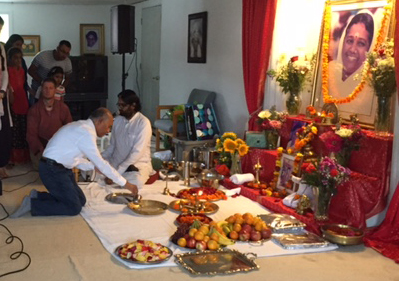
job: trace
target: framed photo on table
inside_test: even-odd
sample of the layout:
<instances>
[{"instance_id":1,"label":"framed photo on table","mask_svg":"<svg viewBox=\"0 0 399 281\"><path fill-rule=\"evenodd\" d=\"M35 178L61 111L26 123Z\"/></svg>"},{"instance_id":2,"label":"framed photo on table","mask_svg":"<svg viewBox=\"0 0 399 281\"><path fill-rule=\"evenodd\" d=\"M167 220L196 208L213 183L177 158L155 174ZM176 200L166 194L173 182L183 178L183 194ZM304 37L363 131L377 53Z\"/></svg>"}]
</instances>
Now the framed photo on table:
<instances>
[{"instance_id":1,"label":"framed photo on table","mask_svg":"<svg viewBox=\"0 0 399 281\"><path fill-rule=\"evenodd\" d=\"M297 190L297 184L295 184L292 180L292 176L294 172L295 168L295 157L296 156L284 153L283 154L281 158L281 166L279 176L277 183L277 188L280 189L286 189L288 193L291 193Z\"/></svg>"},{"instance_id":2,"label":"framed photo on table","mask_svg":"<svg viewBox=\"0 0 399 281\"><path fill-rule=\"evenodd\" d=\"M22 47L23 56L35 56L39 51L40 53L40 35L21 35L24 40Z\"/></svg>"},{"instance_id":3,"label":"framed photo on table","mask_svg":"<svg viewBox=\"0 0 399 281\"><path fill-rule=\"evenodd\" d=\"M200 12L202 13L191 14L189 15L188 30L188 51L187 55L188 59L188 63L206 63L207 36L207 12Z\"/></svg>"},{"instance_id":4,"label":"framed photo on table","mask_svg":"<svg viewBox=\"0 0 399 281\"><path fill-rule=\"evenodd\" d=\"M365 72L367 53L376 49L387 37L391 37L393 28L391 18L393 0L380 1L374 0L343 0L341 1L327 1L325 8L317 58L314 85L312 95L312 104L320 111L326 102L332 102L337 105L341 117L349 121L350 115L357 114L360 122L367 125L373 123L377 105L377 100L372 89L367 83L363 76Z\"/></svg>"},{"instance_id":5,"label":"framed photo on table","mask_svg":"<svg viewBox=\"0 0 399 281\"><path fill-rule=\"evenodd\" d=\"M80 51L81 55L89 54L100 55L104 55L104 24L80 24Z\"/></svg>"}]
</instances>

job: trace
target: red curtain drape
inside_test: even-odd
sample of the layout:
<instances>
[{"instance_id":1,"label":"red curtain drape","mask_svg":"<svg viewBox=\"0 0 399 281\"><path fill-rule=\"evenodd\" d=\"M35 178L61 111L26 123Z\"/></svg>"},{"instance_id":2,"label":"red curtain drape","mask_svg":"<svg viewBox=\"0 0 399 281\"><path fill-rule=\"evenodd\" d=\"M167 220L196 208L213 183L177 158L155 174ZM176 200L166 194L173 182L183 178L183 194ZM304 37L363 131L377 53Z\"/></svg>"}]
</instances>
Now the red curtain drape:
<instances>
[{"instance_id":1,"label":"red curtain drape","mask_svg":"<svg viewBox=\"0 0 399 281\"><path fill-rule=\"evenodd\" d=\"M396 21L395 26L394 45L394 49L395 57L394 57L396 69L396 76L397 86L399 83L399 0L396 0L395 7L395 11L393 15L395 16ZM397 91L398 95L398 103L399 101L399 91Z\"/></svg>"},{"instance_id":2,"label":"red curtain drape","mask_svg":"<svg viewBox=\"0 0 399 281\"><path fill-rule=\"evenodd\" d=\"M245 94L248 111L251 116L248 126L249 130L253 130L257 127L255 122L257 113L262 107L264 99L264 88L267 68L269 64L269 60L272 44L275 17L277 4L277 0L243 0L242 38L243 50L243 67Z\"/></svg>"}]
</instances>

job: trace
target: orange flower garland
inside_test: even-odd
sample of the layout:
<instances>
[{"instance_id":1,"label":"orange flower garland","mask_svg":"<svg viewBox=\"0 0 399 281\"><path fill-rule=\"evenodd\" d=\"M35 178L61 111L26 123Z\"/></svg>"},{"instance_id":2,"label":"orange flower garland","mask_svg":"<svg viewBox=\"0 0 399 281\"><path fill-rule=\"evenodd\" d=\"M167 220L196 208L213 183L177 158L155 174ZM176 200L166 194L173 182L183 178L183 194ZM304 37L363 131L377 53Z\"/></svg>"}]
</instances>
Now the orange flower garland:
<instances>
[{"instance_id":1,"label":"orange flower garland","mask_svg":"<svg viewBox=\"0 0 399 281\"><path fill-rule=\"evenodd\" d=\"M326 5L324 19L324 24L322 50L322 87L323 99L324 103L332 103L341 104L348 103L354 100L363 89L366 83L366 78L369 74L370 67L367 62L364 65L362 76L360 82L356 87L351 94L344 98L333 98L329 93L329 78L328 67L329 63L328 58L328 54L330 37L331 7L331 3L327 1ZM377 36L376 43L374 47L374 51L377 51L379 47L383 42L387 29L387 24L391 14L392 5L390 3L384 7L384 11L380 29Z\"/></svg>"}]
</instances>

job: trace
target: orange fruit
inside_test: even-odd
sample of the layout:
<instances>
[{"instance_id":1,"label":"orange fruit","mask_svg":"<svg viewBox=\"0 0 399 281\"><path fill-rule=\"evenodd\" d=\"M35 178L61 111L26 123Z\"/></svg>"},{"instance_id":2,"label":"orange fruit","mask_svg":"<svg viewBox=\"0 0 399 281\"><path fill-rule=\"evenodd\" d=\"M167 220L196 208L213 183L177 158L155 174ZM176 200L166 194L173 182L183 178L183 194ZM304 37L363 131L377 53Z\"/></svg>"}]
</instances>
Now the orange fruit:
<instances>
[{"instance_id":1,"label":"orange fruit","mask_svg":"<svg viewBox=\"0 0 399 281\"><path fill-rule=\"evenodd\" d=\"M202 231L199 231L195 232L194 236L195 240L200 241L202 241L203 240L205 235L204 234Z\"/></svg>"},{"instance_id":2,"label":"orange fruit","mask_svg":"<svg viewBox=\"0 0 399 281\"><path fill-rule=\"evenodd\" d=\"M240 225L244 223L244 219L241 217L237 217L236 220L236 224L240 224Z\"/></svg>"},{"instance_id":3,"label":"orange fruit","mask_svg":"<svg viewBox=\"0 0 399 281\"><path fill-rule=\"evenodd\" d=\"M233 223L234 225L236 218L234 216L230 216L226 221L229 223Z\"/></svg>"},{"instance_id":4,"label":"orange fruit","mask_svg":"<svg viewBox=\"0 0 399 281\"><path fill-rule=\"evenodd\" d=\"M205 225L202 225L199 229L199 231L203 232L204 235L207 235L209 232L209 227Z\"/></svg>"},{"instance_id":5,"label":"orange fruit","mask_svg":"<svg viewBox=\"0 0 399 281\"><path fill-rule=\"evenodd\" d=\"M218 241L217 243L215 240L210 240L207 242L207 246L209 250L217 250L219 247Z\"/></svg>"},{"instance_id":6,"label":"orange fruit","mask_svg":"<svg viewBox=\"0 0 399 281\"><path fill-rule=\"evenodd\" d=\"M242 228L241 224L235 223L233 226L233 231L236 231L237 233L241 231Z\"/></svg>"},{"instance_id":7,"label":"orange fruit","mask_svg":"<svg viewBox=\"0 0 399 281\"><path fill-rule=\"evenodd\" d=\"M217 222L215 221L211 221L209 224L210 227L218 225L217 224Z\"/></svg>"},{"instance_id":8,"label":"orange fruit","mask_svg":"<svg viewBox=\"0 0 399 281\"><path fill-rule=\"evenodd\" d=\"M210 236L206 235L205 237L204 235L203 241L207 243L210 239Z\"/></svg>"},{"instance_id":9,"label":"orange fruit","mask_svg":"<svg viewBox=\"0 0 399 281\"><path fill-rule=\"evenodd\" d=\"M253 225L254 219L253 217L249 217L249 216L245 219L245 223L247 223L249 225Z\"/></svg>"},{"instance_id":10,"label":"orange fruit","mask_svg":"<svg viewBox=\"0 0 399 281\"><path fill-rule=\"evenodd\" d=\"M263 227L262 222L257 222L255 225L255 230L260 231L261 231Z\"/></svg>"},{"instance_id":11,"label":"orange fruit","mask_svg":"<svg viewBox=\"0 0 399 281\"><path fill-rule=\"evenodd\" d=\"M238 232L237 232L233 230L233 232L232 230L229 234L229 237L234 240L237 240L239 236Z\"/></svg>"},{"instance_id":12,"label":"orange fruit","mask_svg":"<svg viewBox=\"0 0 399 281\"><path fill-rule=\"evenodd\" d=\"M219 235L215 233L212 233L210 237L210 239L215 241L218 242L219 240Z\"/></svg>"},{"instance_id":13,"label":"orange fruit","mask_svg":"<svg viewBox=\"0 0 399 281\"><path fill-rule=\"evenodd\" d=\"M182 237L178 239L177 244L182 247L186 247L187 243L186 239L183 237Z\"/></svg>"},{"instance_id":14,"label":"orange fruit","mask_svg":"<svg viewBox=\"0 0 399 281\"><path fill-rule=\"evenodd\" d=\"M189 235L190 237L194 237L195 234L198 230L195 228L193 228L189 230Z\"/></svg>"}]
</instances>

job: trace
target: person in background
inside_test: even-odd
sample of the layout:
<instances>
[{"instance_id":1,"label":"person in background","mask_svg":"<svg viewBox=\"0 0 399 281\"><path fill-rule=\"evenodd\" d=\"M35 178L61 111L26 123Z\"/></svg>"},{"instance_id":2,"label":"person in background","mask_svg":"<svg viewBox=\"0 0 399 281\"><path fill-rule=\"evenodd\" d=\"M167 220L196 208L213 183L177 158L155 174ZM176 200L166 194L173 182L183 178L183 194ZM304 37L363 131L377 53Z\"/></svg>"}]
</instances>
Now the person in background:
<instances>
[{"instance_id":1,"label":"person in background","mask_svg":"<svg viewBox=\"0 0 399 281\"><path fill-rule=\"evenodd\" d=\"M31 158L33 166L36 170L38 167L40 158L48 142L57 131L65 124L72 122L71 114L68 107L65 103L55 100L56 82L51 78L46 78L42 84L42 95L38 102L31 107L28 112L27 123L27 139L30 151Z\"/></svg>"},{"instance_id":2,"label":"person in background","mask_svg":"<svg viewBox=\"0 0 399 281\"><path fill-rule=\"evenodd\" d=\"M101 137L108 133L113 124L113 117L110 111L105 108L99 108L90 115L89 119L73 122L63 127L52 137L47 146L40 161L39 171L40 177L48 192L39 192L32 190L29 196L24 198L19 209L9 217L19 217L27 212L31 211L32 216L41 216L64 215L73 216L79 214L86 202L85 196L75 180L74 175L71 169L75 167L84 170L91 170L95 168L122 187L129 190L133 195L137 195L138 191L137 186L131 183L124 178L106 161L102 158L97 146L96 141L97 137Z\"/></svg>"},{"instance_id":3,"label":"person in background","mask_svg":"<svg viewBox=\"0 0 399 281\"><path fill-rule=\"evenodd\" d=\"M5 45L5 50L7 54L9 50L9 49L13 47L19 48L22 52L22 47L24 43L24 39L20 35L16 34L12 34L7 41ZM25 73L25 82L24 87L26 92L28 96L29 104L33 106L34 100L34 93L31 89L28 84L28 78L27 80L28 70L27 65L25 60L23 56L22 59L22 67Z\"/></svg>"},{"instance_id":4,"label":"person in background","mask_svg":"<svg viewBox=\"0 0 399 281\"><path fill-rule=\"evenodd\" d=\"M127 179L138 186L138 188L142 188L145 183L153 172L151 158L151 151L150 151L152 131L151 124L148 118L141 113L141 104L139 98L133 90L126 90L119 93L118 98L119 116L116 117L112 131L110 144L102 155L115 169ZM112 180L106 178L105 181L108 184L112 184Z\"/></svg>"},{"instance_id":5,"label":"person in background","mask_svg":"<svg viewBox=\"0 0 399 281\"><path fill-rule=\"evenodd\" d=\"M25 72L22 66L22 59L23 55L21 49L13 47L8 50L7 54L9 81L9 90L13 93L14 99L11 110L13 121L13 141L10 162L10 164L24 163L29 162L30 159L28 145L26 140L27 120L27 115L29 107L28 98L24 87L25 83Z\"/></svg>"},{"instance_id":6,"label":"person in background","mask_svg":"<svg viewBox=\"0 0 399 281\"><path fill-rule=\"evenodd\" d=\"M12 119L10 113L10 107L9 103L13 96L9 97L7 89L8 85L8 76L6 55L5 50L2 44L0 42L0 179L8 177L5 166L8 164L10 158L12 145ZM4 21L0 15L0 33L4 25Z\"/></svg>"},{"instance_id":7,"label":"person in background","mask_svg":"<svg viewBox=\"0 0 399 281\"><path fill-rule=\"evenodd\" d=\"M57 66L51 69L48 74L48 78L53 78L56 83L56 90L55 99L57 100L64 101L65 89L61 84L64 78L64 73L62 68ZM40 86L37 91L35 97L36 100L40 100L39 99L41 95L42 87Z\"/></svg>"},{"instance_id":8,"label":"person in background","mask_svg":"<svg viewBox=\"0 0 399 281\"><path fill-rule=\"evenodd\" d=\"M39 87L44 79L47 78L49 72L53 67L58 66L62 68L64 72L65 78L62 84L63 88L67 86L69 82L69 78L72 71L72 65L69 56L71 49L71 45L69 41L63 40L59 42L58 47L54 50L46 50L39 53L35 56L28 70L29 75L33 78L31 88L36 92Z\"/></svg>"}]
</instances>

